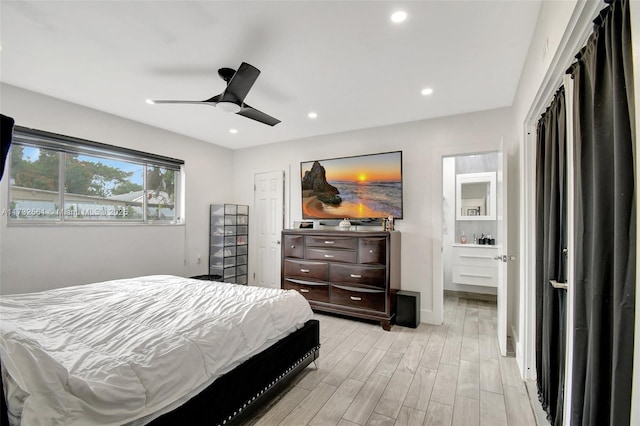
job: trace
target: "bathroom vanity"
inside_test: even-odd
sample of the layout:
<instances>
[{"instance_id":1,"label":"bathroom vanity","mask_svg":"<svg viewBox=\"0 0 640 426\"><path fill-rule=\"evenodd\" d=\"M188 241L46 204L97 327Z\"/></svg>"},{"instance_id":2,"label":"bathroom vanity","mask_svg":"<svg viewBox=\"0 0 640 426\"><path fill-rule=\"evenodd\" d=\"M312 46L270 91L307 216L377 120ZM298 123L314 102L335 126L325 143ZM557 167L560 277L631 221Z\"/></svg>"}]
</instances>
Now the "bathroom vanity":
<instances>
[{"instance_id":1,"label":"bathroom vanity","mask_svg":"<svg viewBox=\"0 0 640 426\"><path fill-rule=\"evenodd\" d=\"M454 243L452 249L452 282L456 284L461 284L488 287L497 287L498 283L498 263L495 258L499 255L497 246L473 244L466 244Z\"/></svg>"}]
</instances>

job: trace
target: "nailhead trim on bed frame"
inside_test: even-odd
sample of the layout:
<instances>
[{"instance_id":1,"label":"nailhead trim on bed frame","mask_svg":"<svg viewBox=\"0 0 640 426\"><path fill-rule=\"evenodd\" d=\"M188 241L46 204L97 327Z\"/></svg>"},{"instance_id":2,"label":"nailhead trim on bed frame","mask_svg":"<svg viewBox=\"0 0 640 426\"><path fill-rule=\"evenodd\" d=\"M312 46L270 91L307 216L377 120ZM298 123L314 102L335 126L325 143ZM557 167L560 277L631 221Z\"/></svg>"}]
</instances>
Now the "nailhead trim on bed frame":
<instances>
[{"instance_id":1,"label":"nailhead trim on bed frame","mask_svg":"<svg viewBox=\"0 0 640 426\"><path fill-rule=\"evenodd\" d=\"M277 384L290 375L293 370L311 356L313 356L313 362L317 359L316 355L320 348L318 344L299 359L283 373L279 375L277 379L273 380L268 386L258 392L244 403L241 408L236 411L221 423L216 426L221 426L231 422L234 418L242 413L242 411L252 404L255 400L259 398Z\"/></svg>"}]
</instances>

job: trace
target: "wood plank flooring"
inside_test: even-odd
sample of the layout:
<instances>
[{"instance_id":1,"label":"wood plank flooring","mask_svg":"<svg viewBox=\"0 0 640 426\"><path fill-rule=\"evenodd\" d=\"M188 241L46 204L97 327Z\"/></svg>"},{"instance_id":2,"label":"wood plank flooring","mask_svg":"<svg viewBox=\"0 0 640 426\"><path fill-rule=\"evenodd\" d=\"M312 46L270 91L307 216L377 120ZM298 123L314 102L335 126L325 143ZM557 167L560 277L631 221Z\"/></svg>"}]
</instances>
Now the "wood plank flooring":
<instances>
[{"instance_id":1,"label":"wood plank flooring","mask_svg":"<svg viewBox=\"0 0 640 426\"><path fill-rule=\"evenodd\" d=\"M321 341L320 357L317 367L309 366L282 392L244 425L319 425L355 426L360 425L516 425L521 426L536 425L525 385L519 376L515 358L499 356L496 334L496 303L445 296L445 320L442 326L422 324L416 329L395 326L387 333L377 324L319 314Z\"/></svg>"}]
</instances>

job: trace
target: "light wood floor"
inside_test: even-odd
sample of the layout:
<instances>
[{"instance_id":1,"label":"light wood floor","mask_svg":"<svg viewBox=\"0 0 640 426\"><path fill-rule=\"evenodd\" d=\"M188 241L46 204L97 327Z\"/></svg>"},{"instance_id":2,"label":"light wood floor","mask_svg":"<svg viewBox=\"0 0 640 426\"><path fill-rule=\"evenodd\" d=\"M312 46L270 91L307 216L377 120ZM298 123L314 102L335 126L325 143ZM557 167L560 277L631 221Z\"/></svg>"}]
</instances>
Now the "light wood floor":
<instances>
[{"instance_id":1,"label":"light wood floor","mask_svg":"<svg viewBox=\"0 0 640 426\"><path fill-rule=\"evenodd\" d=\"M343 426L366 425L536 425L525 386L520 378L515 358L498 356L496 332L496 303L446 296L445 301L445 323L441 326L422 324L416 329L395 326L387 333L379 325L324 315L316 314L321 326L321 345L318 367L308 366L289 387L245 424L250 425L336 425Z\"/></svg>"}]
</instances>

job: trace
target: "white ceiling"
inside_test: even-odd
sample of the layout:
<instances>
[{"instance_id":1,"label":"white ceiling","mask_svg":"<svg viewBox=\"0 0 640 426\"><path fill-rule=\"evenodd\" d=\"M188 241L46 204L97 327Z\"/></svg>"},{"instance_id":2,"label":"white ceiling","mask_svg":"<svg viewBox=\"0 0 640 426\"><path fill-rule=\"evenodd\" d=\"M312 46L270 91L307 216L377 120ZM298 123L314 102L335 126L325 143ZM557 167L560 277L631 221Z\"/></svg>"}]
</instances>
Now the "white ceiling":
<instances>
[{"instance_id":1,"label":"white ceiling","mask_svg":"<svg viewBox=\"0 0 640 426\"><path fill-rule=\"evenodd\" d=\"M508 106L512 104L540 6L540 0L462 1L54 1L0 1L0 81L233 149L287 140ZM171 99L204 100L223 91L225 84L217 75L218 67L236 68L244 60L263 71L245 99L248 104L283 121L274 128L206 105L148 105L145 99ZM393 24L389 16L399 8L409 13L405 23ZM419 92L426 87L433 88L434 94L424 97ZM311 110L319 115L314 121L306 116Z\"/></svg>"}]
</instances>

